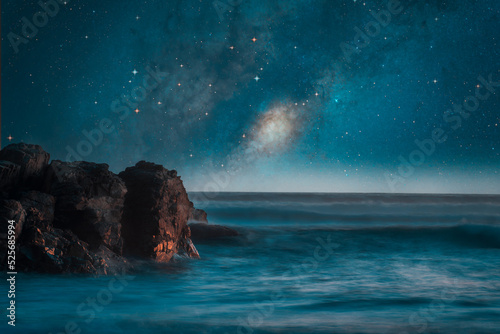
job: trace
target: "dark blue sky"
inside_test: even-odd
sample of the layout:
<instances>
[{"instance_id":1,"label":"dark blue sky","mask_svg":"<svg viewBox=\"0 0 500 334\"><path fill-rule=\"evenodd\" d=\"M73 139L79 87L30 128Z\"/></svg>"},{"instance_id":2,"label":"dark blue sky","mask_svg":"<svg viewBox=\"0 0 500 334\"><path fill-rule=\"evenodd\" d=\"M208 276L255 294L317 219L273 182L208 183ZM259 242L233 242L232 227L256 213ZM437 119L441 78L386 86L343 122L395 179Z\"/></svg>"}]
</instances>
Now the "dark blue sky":
<instances>
[{"instance_id":1,"label":"dark blue sky","mask_svg":"<svg viewBox=\"0 0 500 334\"><path fill-rule=\"evenodd\" d=\"M189 189L209 190L431 192L499 192L500 107L500 3L496 1L411 1L398 4L393 1L260 1L254 0L188 1L108 1L92 2L75 0L47 8L52 15L32 17L42 9L35 1L2 1L2 145L21 141L40 144L56 158L107 162L116 173L140 160L153 161L179 171ZM24 30L34 36L23 37L23 25L39 24Z\"/></svg>"}]
</instances>

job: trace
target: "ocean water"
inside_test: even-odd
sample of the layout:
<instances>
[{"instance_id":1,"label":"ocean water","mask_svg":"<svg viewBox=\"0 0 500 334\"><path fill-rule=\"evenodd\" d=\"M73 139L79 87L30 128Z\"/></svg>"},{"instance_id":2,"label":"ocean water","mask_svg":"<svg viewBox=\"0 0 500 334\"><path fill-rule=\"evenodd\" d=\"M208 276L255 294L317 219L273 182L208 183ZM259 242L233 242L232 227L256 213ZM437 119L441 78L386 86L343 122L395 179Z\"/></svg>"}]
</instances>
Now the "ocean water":
<instances>
[{"instance_id":1,"label":"ocean water","mask_svg":"<svg viewBox=\"0 0 500 334\"><path fill-rule=\"evenodd\" d=\"M90 277L78 275L61 275L19 274L17 281L17 325L15 330L6 326L5 314L0 328L2 333L318 333L500 333L500 196L315 194L215 194L208 200L204 194L191 194L196 206L207 210L211 223L231 226L241 233L240 237L195 243L202 258L198 260L179 258L167 265L154 265L146 262L138 263L135 271L118 277Z\"/></svg>"}]
</instances>

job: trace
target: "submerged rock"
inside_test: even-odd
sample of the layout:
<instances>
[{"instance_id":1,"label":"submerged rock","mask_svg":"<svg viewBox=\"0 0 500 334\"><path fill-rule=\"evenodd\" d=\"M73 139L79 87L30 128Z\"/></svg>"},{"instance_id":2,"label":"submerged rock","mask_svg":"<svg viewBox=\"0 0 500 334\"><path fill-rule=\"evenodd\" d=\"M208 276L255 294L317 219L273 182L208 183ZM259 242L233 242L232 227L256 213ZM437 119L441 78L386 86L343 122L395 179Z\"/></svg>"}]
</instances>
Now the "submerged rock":
<instances>
[{"instance_id":1,"label":"submerged rock","mask_svg":"<svg viewBox=\"0 0 500 334\"><path fill-rule=\"evenodd\" d=\"M160 262L168 262L175 253L184 253L191 257L200 257L190 238L190 230L187 223L193 205L189 200L182 181L175 170L170 171L157 164L142 161L118 174L125 182L128 192L125 198L125 208L122 222L125 252L130 255L155 259Z\"/></svg>"},{"instance_id":2,"label":"submerged rock","mask_svg":"<svg viewBox=\"0 0 500 334\"><path fill-rule=\"evenodd\" d=\"M239 234L237 231L228 227L219 225L214 225L203 223L193 223L189 224L191 231L193 241L202 240L215 239L217 238L238 236Z\"/></svg>"},{"instance_id":3,"label":"submerged rock","mask_svg":"<svg viewBox=\"0 0 500 334\"><path fill-rule=\"evenodd\" d=\"M197 222L208 223L207 214L204 210L198 209L196 209L193 207L190 212L190 214L188 220L190 222Z\"/></svg>"}]
</instances>

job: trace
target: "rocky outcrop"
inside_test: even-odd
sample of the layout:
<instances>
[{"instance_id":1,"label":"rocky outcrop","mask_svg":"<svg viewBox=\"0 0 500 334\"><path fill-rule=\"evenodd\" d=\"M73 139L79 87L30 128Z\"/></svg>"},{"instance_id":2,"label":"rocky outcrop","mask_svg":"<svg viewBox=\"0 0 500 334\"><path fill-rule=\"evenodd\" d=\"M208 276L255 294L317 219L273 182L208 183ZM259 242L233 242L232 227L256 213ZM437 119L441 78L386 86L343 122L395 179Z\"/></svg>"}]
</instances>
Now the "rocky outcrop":
<instances>
[{"instance_id":1,"label":"rocky outcrop","mask_svg":"<svg viewBox=\"0 0 500 334\"><path fill-rule=\"evenodd\" d=\"M17 253L16 270L32 270L55 273L72 272L101 274L121 272L130 265L123 254L164 262L168 261L176 254L192 257L200 257L190 238L191 232L187 224L188 219L206 220L206 213L193 208L180 178L175 171L170 171L152 163L142 162L117 175L109 171L108 165L85 162L68 162L54 161L48 166L49 155L39 145L11 144L0 152L0 186L0 247L2 251L1 268L6 265L5 258L7 242L8 219L16 222Z\"/></svg>"},{"instance_id":2,"label":"rocky outcrop","mask_svg":"<svg viewBox=\"0 0 500 334\"><path fill-rule=\"evenodd\" d=\"M48 168L45 183L45 191L56 198L54 227L71 230L82 240L90 245L90 247L96 249L102 244L118 254L122 254L123 242L121 235L121 222L124 200L127 190L123 181L109 170L109 166L105 164L97 164L85 162L69 162L53 161Z\"/></svg>"},{"instance_id":3,"label":"rocky outcrop","mask_svg":"<svg viewBox=\"0 0 500 334\"><path fill-rule=\"evenodd\" d=\"M192 238L195 242L197 241L213 239L238 236L239 234L237 231L228 227L219 225L213 225L205 223L191 223L189 224L191 231Z\"/></svg>"},{"instance_id":4,"label":"rocky outcrop","mask_svg":"<svg viewBox=\"0 0 500 334\"><path fill-rule=\"evenodd\" d=\"M175 170L170 171L159 165L142 161L118 174L125 182L128 192L125 198L125 206L123 220L123 234L126 251L131 255L155 259L160 262L168 262L175 253L183 253L191 257L199 257L198 253L190 239L190 230L186 223L193 208L180 178Z\"/></svg>"}]
</instances>

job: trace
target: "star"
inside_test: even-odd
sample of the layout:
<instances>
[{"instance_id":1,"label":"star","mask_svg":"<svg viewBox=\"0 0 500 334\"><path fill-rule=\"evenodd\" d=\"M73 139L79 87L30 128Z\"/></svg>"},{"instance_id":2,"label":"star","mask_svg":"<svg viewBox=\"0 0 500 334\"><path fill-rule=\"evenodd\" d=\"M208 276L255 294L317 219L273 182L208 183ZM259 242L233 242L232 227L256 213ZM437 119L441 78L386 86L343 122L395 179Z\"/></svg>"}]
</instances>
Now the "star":
<instances>
[{"instance_id":1,"label":"star","mask_svg":"<svg viewBox=\"0 0 500 334\"><path fill-rule=\"evenodd\" d=\"M139 20L141 18L138 16L136 16L136 20Z\"/></svg>"},{"instance_id":2,"label":"star","mask_svg":"<svg viewBox=\"0 0 500 334\"><path fill-rule=\"evenodd\" d=\"M258 40L254 37L252 40L254 43Z\"/></svg>"},{"instance_id":3,"label":"star","mask_svg":"<svg viewBox=\"0 0 500 334\"><path fill-rule=\"evenodd\" d=\"M261 77L260 79L258 75L253 79L257 82L261 79Z\"/></svg>"},{"instance_id":4,"label":"star","mask_svg":"<svg viewBox=\"0 0 500 334\"><path fill-rule=\"evenodd\" d=\"M10 141L12 141L13 137L10 135L6 138Z\"/></svg>"},{"instance_id":5,"label":"star","mask_svg":"<svg viewBox=\"0 0 500 334\"><path fill-rule=\"evenodd\" d=\"M231 50L235 50L233 49L236 47L232 46L230 48Z\"/></svg>"},{"instance_id":6,"label":"star","mask_svg":"<svg viewBox=\"0 0 500 334\"><path fill-rule=\"evenodd\" d=\"M137 73L138 75L138 72L135 68L132 72L134 75L134 77Z\"/></svg>"},{"instance_id":7,"label":"star","mask_svg":"<svg viewBox=\"0 0 500 334\"><path fill-rule=\"evenodd\" d=\"M138 108L137 108L135 111L137 115L140 111Z\"/></svg>"}]
</instances>

